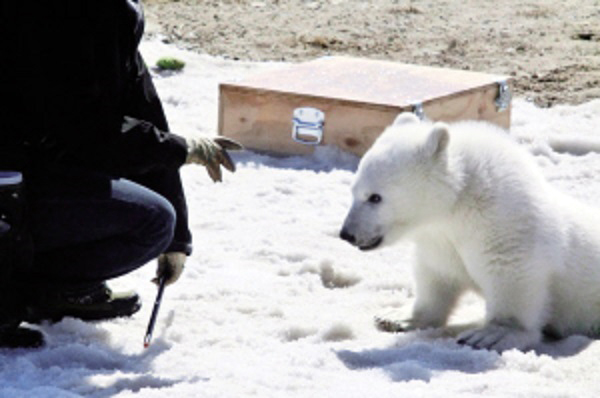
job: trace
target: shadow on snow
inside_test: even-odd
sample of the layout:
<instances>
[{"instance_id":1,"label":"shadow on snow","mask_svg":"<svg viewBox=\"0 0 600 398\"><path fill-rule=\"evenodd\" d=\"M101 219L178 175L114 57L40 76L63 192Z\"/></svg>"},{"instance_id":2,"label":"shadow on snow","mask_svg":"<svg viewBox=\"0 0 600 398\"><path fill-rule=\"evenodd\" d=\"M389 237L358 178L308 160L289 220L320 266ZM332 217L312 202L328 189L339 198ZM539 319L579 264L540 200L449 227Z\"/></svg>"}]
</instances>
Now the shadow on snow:
<instances>
[{"instance_id":1,"label":"shadow on snow","mask_svg":"<svg viewBox=\"0 0 600 398\"><path fill-rule=\"evenodd\" d=\"M475 349L455 343L453 338L448 338L448 335L453 335L466 328L462 327L454 329L421 331L399 334L399 339L393 347L360 351L343 350L336 352L337 356L348 369L355 370L361 370L379 368L385 372L391 380L398 382L417 380L428 382L438 374L443 372L452 371L470 374L483 373L498 368L503 362L501 354L493 351ZM583 336L575 335L559 340L546 340L533 347L530 351L538 355L546 355L556 359L558 358L574 356L586 349L594 340Z\"/></svg>"},{"instance_id":2,"label":"shadow on snow","mask_svg":"<svg viewBox=\"0 0 600 398\"><path fill-rule=\"evenodd\" d=\"M14 350L0 349L0 396L88 396L97 398L110 397L124 391L138 392L143 389L158 389L172 386L184 380L165 378L153 371L153 360L172 347L161 338L156 338L148 349L127 354L119 344L111 344L114 336L102 328L102 323L87 323L66 317L63 321L53 325L41 325L48 339L47 345L40 349L20 349ZM142 333L140 333L140 349L142 345Z\"/></svg>"},{"instance_id":3,"label":"shadow on snow","mask_svg":"<svg viewBox=\"0 0 600 398\"><path fill-rule=\"evenodd\" d=\"M234 161L239 164L257 164L269 167L285 169L304 170L309 170L317 172L329 172L335 170L356 171L359 161L359 157L332 146L316 146L313 154L303 155L293 155L285 156L272 153L264 153L248 150L240 152L230 152Z\"/></svg>"}]
</instances>

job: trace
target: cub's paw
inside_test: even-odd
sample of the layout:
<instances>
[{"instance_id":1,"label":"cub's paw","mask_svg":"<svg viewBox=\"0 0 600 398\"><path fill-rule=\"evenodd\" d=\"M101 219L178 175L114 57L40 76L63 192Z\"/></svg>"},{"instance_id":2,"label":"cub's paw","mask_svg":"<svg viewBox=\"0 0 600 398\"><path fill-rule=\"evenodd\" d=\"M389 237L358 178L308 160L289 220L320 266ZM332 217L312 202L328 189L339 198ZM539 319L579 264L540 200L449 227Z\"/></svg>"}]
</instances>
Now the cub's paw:
<instances>
[{"instance_id":1,"label":"cub's paw","mask_svg":"<svg viewBox=\"0 0 600 398\"><path fill-rule=\"evenodd\" d=\"M424 329L428 327L427 325L422 325L416 322L412 319L399 320L381 317L375 317L374 320L375 325L378 330L389 333L397 333L417 330L420 329Z\"/></svg>"},{"instance_id":2,"label":"cub's paw","mask_svg":"<svg viewBox=\"0 0 600 398\"><path fill-rule=\"evenodd\" d=\"M517 327L492 323L482 328L469 330L462 333L457 337L457 343L470 346L476 349L485 349L500 352L512 349L525 350L529 348L540 341L542 333L534 331L530 331Z\"/></svg>"},{"instance_id":3,"label":"cub's paw","mask_svg":"<svg viewBox=\"0 0 600 398\"><path fill-rule=\"evenodd\" d=\"M387 319L388 318L375 317L374 320L375 327L379 330L383 332L392 333L398 333L403 332L408 330L406 326L409 326L406 321Z\"/></svg>"}]
</instances>

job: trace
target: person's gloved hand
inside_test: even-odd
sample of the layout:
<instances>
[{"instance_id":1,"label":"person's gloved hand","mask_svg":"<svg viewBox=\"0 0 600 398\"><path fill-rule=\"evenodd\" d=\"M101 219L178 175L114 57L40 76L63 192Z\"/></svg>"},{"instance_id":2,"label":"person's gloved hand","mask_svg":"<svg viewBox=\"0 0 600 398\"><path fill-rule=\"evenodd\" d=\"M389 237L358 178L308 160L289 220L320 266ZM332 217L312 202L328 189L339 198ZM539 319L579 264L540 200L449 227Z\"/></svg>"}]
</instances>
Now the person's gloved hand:
<instances>
[{"instance_id":1,"label":"person's gloved hand","mask_svg":"<svg viewBox=\"0 0 600 398\"><path fill-rule=\"evenodd\" d=\"M186 163L197 163L206 167L209 175L214 182L218 182L222 181L221 165L231 172L235 172L235 165L226 150L240 150L244 147L237 142L228 138L222 137L214 138L201 138L194 140L188 140L188 144L189 148Z\"/></svg>"},{"instance_id":2,"label":"person's gloved hand","mask_svg":"<svg viewBox=\"0 0 600 398\"><path fill-rule=\"evenodd\" d=\"M183 271L187 255L182 252L168 252L161 254L158 258L158 264L156 276L152 281L158 285L160 277L165 276L166 278L166 285L170 285L178 280Z\"/></svg>"}]
</instances>

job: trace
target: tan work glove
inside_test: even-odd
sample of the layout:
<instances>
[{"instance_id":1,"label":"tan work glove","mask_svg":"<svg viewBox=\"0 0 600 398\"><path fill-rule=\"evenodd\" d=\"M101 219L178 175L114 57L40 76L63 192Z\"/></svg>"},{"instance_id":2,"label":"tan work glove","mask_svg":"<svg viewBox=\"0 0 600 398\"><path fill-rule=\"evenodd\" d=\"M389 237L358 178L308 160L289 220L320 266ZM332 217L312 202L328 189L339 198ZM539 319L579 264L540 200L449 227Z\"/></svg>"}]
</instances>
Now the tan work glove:
<instances>
[{"instance_id":1,"label":"tan work glove","mask_svg":"<svg viewBox=\"0 0 600 398\"><path fill-rule=\"evenodd\" d=\"M221 165L231 172L235 172L235 165L226 150L240 150L244 147L237 142L228 138L222 137L214 138L202 138L195 140L188 140L188 144L189 148L186 163L196 163L205 166L211 179L215 182L221 182L222 178Z\"/></svg>"},{"instance_id":2,"label":"tan work glove","mask_svg":"<svg viewBox=\"0 0 600 398\"><path fill-rule=\"evenodd\" d=\"M161 254L158 258L158 265L156 275L156 277L151 281L157 284L162 276L166 277L166 285L172 284L178 280L183 271L187 256L184 252L169 252Z\"/></svg>"}]
</instances>

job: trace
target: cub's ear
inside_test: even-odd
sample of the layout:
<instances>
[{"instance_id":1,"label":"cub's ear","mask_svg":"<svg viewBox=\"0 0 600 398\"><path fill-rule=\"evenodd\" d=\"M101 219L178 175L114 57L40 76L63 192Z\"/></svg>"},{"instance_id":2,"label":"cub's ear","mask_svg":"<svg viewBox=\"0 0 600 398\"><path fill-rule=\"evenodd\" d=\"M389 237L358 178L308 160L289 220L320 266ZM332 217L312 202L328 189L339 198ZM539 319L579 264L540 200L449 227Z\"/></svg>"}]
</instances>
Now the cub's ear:
<instances>
[{"instance_id":1,"label":"cub's ear","mask_svg":"<svg viewBox=\"0 0 600 398\"><path fill-rule=\"evenodd\" d=\"M449 134L449 126L442 122L436 122L433 126L426 141L424 149L427 154L431 157L435 157L444 152L448 145L450 137Z\"/></svg>"},{"instance_id":2,"label":"cub's ear","mask_svg":"<svg viewBox=\"0 0 600 398\"><path fill-rule=\"evenodd\" d=\"M419 123L420 121L419 119L414 113L410 112L403 112L398 115L392 124L392 126L397 126L414 123Z\"/></svg>"}]
</instances>

